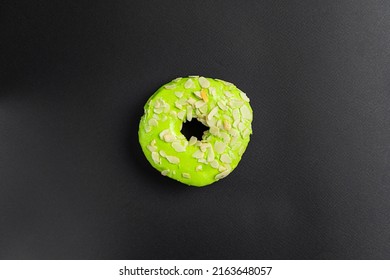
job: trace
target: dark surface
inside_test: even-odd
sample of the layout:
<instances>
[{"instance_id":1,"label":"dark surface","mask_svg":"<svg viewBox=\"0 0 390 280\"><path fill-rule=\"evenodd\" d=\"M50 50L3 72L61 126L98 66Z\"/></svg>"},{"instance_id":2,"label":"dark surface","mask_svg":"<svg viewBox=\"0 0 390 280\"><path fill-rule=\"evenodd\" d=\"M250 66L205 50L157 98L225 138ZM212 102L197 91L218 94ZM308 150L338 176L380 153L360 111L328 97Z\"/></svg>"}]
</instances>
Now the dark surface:
<instances>
[{"instance_id":1,"label":"dark surface","mask_svg":"<svg viewBox=\"0 0 390 280\"><path fill-rule=\"evenodd\" d=\"M52 1L1 1L0 22L0 259L316 259L390 259L390 1L149 1ZM199 189L187 187L160 175L147 163L138 144L137 131L144 103L158 87L175 77L197 74L230 80L249 95L254 112L253 137L240 165L229 177L209 187Z\"/></svg>"}]
</instances>

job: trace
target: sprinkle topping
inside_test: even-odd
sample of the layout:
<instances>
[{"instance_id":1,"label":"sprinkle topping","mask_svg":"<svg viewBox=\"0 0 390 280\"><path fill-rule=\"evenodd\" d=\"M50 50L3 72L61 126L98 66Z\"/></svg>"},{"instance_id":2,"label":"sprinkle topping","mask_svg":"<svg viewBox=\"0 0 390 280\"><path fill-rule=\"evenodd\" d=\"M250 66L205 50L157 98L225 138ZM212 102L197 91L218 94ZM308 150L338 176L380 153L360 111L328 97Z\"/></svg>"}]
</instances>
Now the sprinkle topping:
<instances>
[{"instance_id":1,"label":"sprinkle topping","mask_svg":"<svg viewBox=\"0 0 390 280\"><path fill-rule=\"evenodd\" d=\"M205 78L203 77L199 77L198 81L199 81L201 87L204 88L208 88L210 86L210 82Z\"/></svg>"},{"instance_id":2,"label":"sprinkle topping","mask_svg":"<svg viewBox=\"0 0 390 280\"><path fill-rule=\"evenodd\" d=\"M216 141L215 145L213 146L215 146L215 150L218 154L222 154L225 151L226 145L224 142Z\"/></svg>"},{"instance_id":3,"label":"sprinkle topping","mask_svg":"<svg viewBox=\"0 0 390 280\"><path fill-rule=\"evenodd\" d=\"M208 120L211 120L218 111L218 107L214 107L210 112L207 117Z\"/></svg>"},{"instance_id":4,"label":"sprinkle topping","mask_svg":"<svg viewBox=\"0 0 390 280\"><path fill-rule=\"evenodd\" d=\"M181 98L183 96L183 92L175 92L175 96L179 98Z\"/></svg>"},{"instance_id":5,"label":"sprinkle topping","mask_svg":"<svg viewBox=\"0 0 390 280\"><path fill-rule=\"evenodd\" d=\"M160 157L158 153L156 152L152 152L152 158L154 162L154 163L159 164L160 164Z\"/></svg>"},{"instance_id":6,"label":"sprinkle topping","mask_svg":"<svg viewBox=\"0 0 390 280\"><path fill-rule=\"evenodd\" d=\"M185 111L179 111L181 112L177 113L177 117L181 120L183 120L185 115Z\"/></svg>"},{"instance_id":7,"label":"sprinkle topping","mask_svg":"<svg viewBox=\"0 0 390 280\"><path fill-rule=\"evenodd\" d=\"M177 157L173 156L167 156L166 158L170 163L174 164L178 164L180 161L181 160Z\"/></svg>"},{"instance_id":8,"label":"sprinkle topping","mask_svg":"<svg viewBox=\"0 0 390 280\"><path fill-rule=\"evenodd\" d=\"M244 119L252 120L250 119L252 119L252 115L247 106L245 105L243 105L240 109L241 114Z\"/></svg>"},{"instance_id":9,"label":"sprinkle topping","mask_svg":"<svg viewBox=\"0 0 390 280\"><path fill-rule=\"evenodd\" d=\"M215 178L217 180L219 180L226 177L230 172L229 170L226 170L216 175Z\"/></svg>"},{"instance_id":10,"label":"sprinkle topping","mask_svg":"<svg viewBox=\"0 0 390 280\"><path fill-rule=\"evenodd\" d=\"M247 102L250 102L250 100L244 92L240 91L240 95L243 100Z\"/></svg>"},{"instance_id":11,"label":"sprinkle topping","mask_svg":"<svg viewBox=\"0 0 390 280\"><path fill-rule=\"evenodd\" d=\"M229 165L232 161L230 157L226 154L222 154L220 160L224 163L228 163Z\"/></svg>"},{"instance_id":12,"label":"sprinkle topping","mask_svg":"<svg viewBox=\"0 0 390 280\"><path fill-rule=\"evenodd\" d=\"M175 89L176 87L176 85L174 84L167 84L169 85L165 85L164 87L169 90Z\"/></svg>"},{"instance_id":13,"label":"sprinkle topping","mask_svg":"<svg viewBox=\"0 0 390 280\"><path fill-rule=\"evenodd\" d=\"M193 145L197 142L197 138L193 136L192 135L189 141L189 145Z\"/></svg>"},{"instance_id":14,"label":"sprinkle topping","mask_svg":"<svg viewBox=\"0 0 390 280\"><path fill-rule=\"evenodd\" d=\"M187 149L178 142L173 142L171 145L173 149L177 152L185 152L186 150Z\"/></svg>"},{"instance_id":15,"label":"sprinkle topping","mask_svg":"<svg viewBox=\"0 0 390 280\"><path fill-rule=\"evenodd\" d=\"M195 85L192 79L188 79L184 85L185 88L187 89L195 87Z\"/></svg>"},{"instance_id":16,"label":"sprinkle topping","mask_svg":"<svg viewBox=\"0 0 390 280\"><path fill-rule=\"evenodd\" d=\"M150 121L148 122L150 126L158 126L158 123L156 119L153 118L148 120Z\"/></svg>"},{"instance_id":17,"label":"sprinkle topping","mask_svg":"<svg viewBox=\"0 0 390 280\"><path fill-rule=\"evenodd\" d=\"M204 157L204 153L200 150L196 150L192 155L192 157L199 159Z\"/></svg>"}]
</instances>

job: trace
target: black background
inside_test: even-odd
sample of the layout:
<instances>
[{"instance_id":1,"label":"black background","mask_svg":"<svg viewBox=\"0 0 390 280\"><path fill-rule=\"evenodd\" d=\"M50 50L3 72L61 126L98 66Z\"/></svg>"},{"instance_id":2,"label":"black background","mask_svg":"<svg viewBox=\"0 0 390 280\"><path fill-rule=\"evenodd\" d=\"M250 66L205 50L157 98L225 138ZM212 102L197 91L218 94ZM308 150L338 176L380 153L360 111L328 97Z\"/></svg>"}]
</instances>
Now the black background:
<instances>
[{"instance_id":1,"label":"black background","mask_svg":"<svg viewBox=\"0 0 390 280\"><path fill-rule=\"evenodd\" d=\"M0 5L0 47L0 258L9 259L365 259L390 259L390 1L338 1L124 1L3 1ZM161 85L177 77L196 74L224 79L233 82L249 95L254 110L253 137L240 165L229 177L209 187L192 188L163 177L148 164L138 144L137 129L146 99Z\"/></svg>"}]
</instances>

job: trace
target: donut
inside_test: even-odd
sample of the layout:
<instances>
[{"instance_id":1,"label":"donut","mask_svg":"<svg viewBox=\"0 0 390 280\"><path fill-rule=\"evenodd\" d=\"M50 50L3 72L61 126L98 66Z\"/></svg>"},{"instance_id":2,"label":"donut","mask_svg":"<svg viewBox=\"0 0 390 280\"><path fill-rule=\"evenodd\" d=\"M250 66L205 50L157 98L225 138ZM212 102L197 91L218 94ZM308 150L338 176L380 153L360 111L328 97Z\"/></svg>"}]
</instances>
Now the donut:
<instances>
[{"instance_id":1,"label":"donut","mask_svg":"<svg viewBox=\"0 0 390 280\"><path fill-rule=\"evenodd\" d=\"M252 126L253 112L246 94L231 83L219 79L207 78L200 76L178 77L159 88L149 99L144 107L144 114L141 118L138 133L140 145L147 159L153 167L166 176L190 186L201 187L211 184L225 177L235 169L247 147L252 133ZM187 139L181 132L184 123L194 121L196 119L209 129L203 133L202 139L198 139L194 136Z\"/></svg>"}]
</instances>

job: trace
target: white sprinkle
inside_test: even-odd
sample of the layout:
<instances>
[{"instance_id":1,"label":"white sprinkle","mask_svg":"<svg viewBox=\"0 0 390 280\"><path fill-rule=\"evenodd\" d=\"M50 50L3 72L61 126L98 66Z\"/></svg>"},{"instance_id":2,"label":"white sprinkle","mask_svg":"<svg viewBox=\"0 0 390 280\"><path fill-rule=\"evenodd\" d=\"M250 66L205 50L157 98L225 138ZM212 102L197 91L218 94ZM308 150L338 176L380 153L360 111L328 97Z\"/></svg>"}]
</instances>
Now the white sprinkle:
<instances>
[{"instance_id":1,"label":"white sprinkle","mask_svg":"<svg viewBox=\"0 0 390 280\"><path fill-rule=\"evenodd\" d=\"M162 105L160 101L160 99L156 100L154 104L154 108L160 108Z\"/></svg>"},{"instance_id":2,"label":"white sprinkle","mask_svg":"<svg viewBox=\"0 0 390 280\"><path fill-rule=\"evenodd\" d=\"M182 105L177 101L175 103L175 107L179 109L182 109Z\"/></svg>"},{"instance_id":3,"label":"white sprinkle","mask_svg":"<svg viewBox=\"0 0 390 280\"><path fill-rule=\"evenodd\" d=\"M193 105L195 104L196 100L191 97L187 100L187 102L188 104Z\"/></svg>"},{"instance_id":4,"label":"white sprinkle","mask_svg":"<svg viewBox=\"0 0 390 280\"><path fill-rule=\"evenodd\" d=\"M230 145L233 146L237 143L238 137L239 136L233 136L231 141Z\"/></svg>"},{"instance_id":5,"label":"white sprinkle","mask_svg":"<svg viewBox=\"0 0 390 280\"><path fill-rule=\"evenodd\" d=\"M157 114L153 114L152 118L157 119L155 120L160 120L160 118Z\"/></svg>"},{"instance_id":6,"label":"white sprinkle","mask_svg":"<svg viewBox=\"0 0 390 280\"><path fill-rule=\"evenodd\" d=\"M177 117L181 120L183 120L185 115L185 111L180 111L177 115Z\"/></svg>"},{"instance_id":7,"label":"white sprinkle","mask_svg":"<svg viewBox=\"0 0 390 280\"><path fill-rule=\"evenodd\" d=\"M192 79L189 79L185 82L184 86L186 89L194 87L195 85Z\"/></svg>"},{"instance_id":8,"label":"white sprinkle","mask_svg":"<svg viewBox=\"0 0 390 280\"><path fill-rule=\"evenodd\" d=\"M240 108L240 109L242 117L245 119L252 120L252 115L248 107L244 105Z\"/></svg>"},{"instance_id":9,"label":"white sprinkle","mask_svg":"<svg viewBox=\"0 0 390 280\"><path fill-rule=\"evenodd\" d=\"M183 106L187 104L188 99L184 97L182 98L177 101L179 103L177 104L183 105Z\"/></svg>"},{"instance_id":10,"label":"white sprinkle","mask_svg":"<svg viewBox=\"0 0 390 280\"><path fill-rule=\"evenodd\" d=\"M196 168L196 171L199 171L197 172L202 171L203 168L202 165L198 165Z\"/></svg>"},{"instance_id":11,"label":"white sprinkle","mask_svg":"<svg viewBox=\"0 0 390 280\"><path fill-rule=\"evenodd\" d=\"M161 152L159 152L162 157L166 158L167 156L166 152L162 150L159 151Z\"/></svg>"},{"instance_id":12,"label":"white sprinkle","mask_svg":"<svg viewBox=\"0 0 390 280\"><path fill-rule=\"evenodd\" d=\"M215 118L211 118L213 119L207 120L207 127L208 125L211 129L211 127L216 127L217 119Z\"/></svg>"},{"instance_id":13,"label":"white sprinkle","mask_svg":"<svg viewBox=\"0 0 390 280\"><path fill-rule=\"evenodd\" d=\"M198 98L202 98L201 95L201 91L195 91L194 93Z\"/></svg>"},{"instance_id":14,"label":"white sprinkle","mask_svg":"<svg viewBox=\"0 0 390 280\"><path fill-rule=\"evenodd\" d=\"M164 109L164 113L168 113L170 110L170 105L169 104L165 104Z\"/></svg>"},{"instance_id":15,"label":"white sprinkle","mask_svg":"<svg viewBox=\"0 0 390 280\"><path fill-rule=\"evenodd\" d=\"M174 84L168 84L170 85L165 85L164 87L169 90L175 89L176 87L176 85Z\"/></svg>"},{"instance_id":16,"label":"white sprinkle","mask_svg":"<svg viewBox=\"0 0 390 280\"><path fill-rule=\"evenodd\" d=\"M225 151L226 145L224 142L216 141L214 147L215 151L219 154L221 154Z\"/></svg>"},{"instance_id":17,"label":"white sprinkle","mask_svg":"<svg viewBox=\"0 0 390 280\"><path fill-rule=\"evenodd\" d=\"M246 127L244 123L240 122L238 126L239 129L242 133L244 131Z\"/></svg>"},{"instance_id":18,"label":"white sprinkle","mask_svg":"<svg viewBox=\"0 0 390 280\"><path fill-rule=\"evenodd\" d=\"M144 128L146 133L149 133L151 131L151 127L149 125L145 125L145 127Z\"/></svg>"},{"instance_id":19,"label":"white sprinkle","mask_svg":"<svg viewBox=\"0 0 390 280\"><path fill-rule=\"evenodd\" d=\"M193 136L192 135L189 141L189 145L193 145L197 142L197 138Z\"/></svg>"},{"instance_id":20,"label":"white sprinkle","mask_svg":"<svg viewBox=\"0 0 390 280\"><path fill-rule=\"evenodd\" d=\"M224 163L231 163L232 161L230 157L226 154L222 154L220 160Z\"/></svg>"},{"instance_id":21,"label":"white sprinkle","mask_svg":"<svg viewBox=\"0 0 390 280\"><path fill-rule=\"evenodd\" d=\"M226 170L216 175L215 178L217 180L224 178L228 175L229 175L230 171L228 170Z\"/></svg>"},{"instance_id":22,"label":"white sprinkle","mask_svg":"<svg viewBox=\"0 0 390 280\"><path fill-rule=\"evenodd\" d=\"M167 115L163 115L161 118L161 122L162 120L163 122L167 120L168 116L167 118Z\"/></svg>"},{"instance_id":23,"label":"white sprinkle","mask_svg":"<svg viewBox=\"0 0 390 280\"><path fill-rule=\"evenodd\" d=\"M199 108L199 109L202 114L206 114L208 109L208 108L207 104L204 104L203 106Z\"/></svg>"},{"instance_id":24,"label":"white sprinkle","mask_svg":"<svg viewBox=\"0 0 390 280\"><path fill-rule=\"evenodd\" d=\"M183 92L175 92L176 97L181 98L183 96Z\"/></svg>"},{"instance_id":25,"label":"white sprinkle","mask_svg":"<svg viewBox=\"0 0 390 280\"><path fill-rule=\"evenodd\" d=\"M151 126L158 126L158 124L157 120L156 120L152 118L153 119L149 119L148 124Z\"/></svg>"},{"instance_id":26,"label":"white sprinkle","mask_svg":"<svg viewBox=\"0 0 390 280\"><path fill-rule=\"evenodd\" d=\"M173 82L179 82L182 78L183 77L179 77L175 79L174 78Z\"/></svg>"},{"instance_id":27,"label":"white sprinkle","mask_svg":"<svg viewBox=\"0 0 390 280\"><path fill-rule=\"evenodd\" d=\"M180 161L181 160L177 157L173 156L167 156L166 158L170 163L174 164L178 164Z\"/></svg>"},{"instance_id":28,"label":"white sprinkle","mask_svg":"<svg viewBox=\"0 0 390 280\"><path fill-rule=\"evenodd\" d=\"M224 111L228 110L227 109L226 105L221 101L218 101L217 104L219 107L220 108Z\"/></svg>"},{"instance_id":29,"label":"white sprinkle","mask_svg":"<svg viewBox=\"0 0 390 280\"><path fill-rule=\"evenodd\" d=\"M171 131L168 129L164 129L166 130L161 131L159 135L160 139L163 140L164 139L164 135L165 135Z\"/></svg>"},{"instance_id":30,"label":"white sprinkle","mask_svg":"<svg viewBox=\"0 0 390 280\"><path fill-rule=\"evenodd\" d=\"M219 172L223 172L224 171L228 169L224 166L222 164L221 166L220 164L219 169L218 167Z\"/></svg>"},{"instance_id":31,"label":"white sprinkle","mask_svg":"<svg viewBox=\"0 0 390 280\"><path fill-rule=\"evenodd\" d=\"M219 165L218 161L214 160L215 161L210 162L211 167L215 169L216 169L220 166Z\"/></svg>"},{"instance_id":32,"label":"white sprinkle","mask_svg":"<svg viewBox=\"0 0 390 280\"><path fill-rule=\"evenodd\" d=\"M199 161L197 162L207 164L209 163L203 158L201 158L197 160Z\"/></svg>"},{"instance_id":33,"label":"white sprinkle","mask_svg":"<svg viewBox=\"0 0 390 280\"><path fill-rule=\"evenodd\" d=\"M157 150L157 147L150 145L147 146L147 147L149 151L154 152L158 151Z\"/></svg>"},{"instance_id":34,"label":"white sprinkle","mask_svg":"<svg viewBox=\"0 0 390 280\"><path fill-rule=\"evenodd\" d=\"M172 117L176 118L177 116L177 112L173 110L169 113L173 116Z\"/></svg>"},{"instance_id":35,"label":"white sprinkle","mask_svg":"<svg viewBox=\"0 0 390 280\"><path fill-rule=\"evenodd\" d=\"M241 107L244 103L244 101L236 99L231 99L229 103L230 103L230 106L234 108Z\"/></svg>"},{"instance_id":36,"label":"white sprinkle","mask_svg":"<svg viewBox=\"0 0 390 280\"><path fill-rule=\"evenodd\" d=\"M234 130L230 130L229 133L231 135L234 137L237 136L239 136L239 132L237 130L233 129Z\"/></svg>"},{"instance_id":37,"label":"white sprinkle","mask_svg":"<svg viewBox=\"0 0 390 280\"><path fill-rule=\"evenodd\" d=\"M230 141L230 136L225 132L221 132L219 136L222 138L223 138L224 143L229 143Z\"/></svg>"},{"instance_id":38,"label":"white sprinkle","mask_svg":"<svg viewBox=\"0 0 390 280\"><path fill-rule=\"evenodd\" d=\"M233 117L235 121L240 120L240 111L237 109L235 109L232 111Z\"/></svg>"},{"instance_id":39,"label":"white sprinkle","mask_svg":"<svg viewBox=\"0 0 390 280\"><path fill-rule=\"evenodd\" d=\"M187 121L191 121L192 119L192 107L191 106L187 106Z\"/></svg>"},{"instance_id":40,"label":"white sprinkle","mask_svg":"<svg viewBox=\"0 0 390 280\"><path fill-rule=\"evenodd\" d=\"M228 121L231 122L233 121L233 118L232 117L225 114L224 116L223 114L223 118Z\"/></svg>"},{"instance_id":41,"label":"white sprinkle","mask_svg":"<svg viewBox=\"0 0 390 280\"><path fill-rule=\"evenodd\" d=\"M154 113L158 114L162 113L164 109L160 107L158 108L154 108L153 112L154 110Z\"/></svg>"},{"instance_id":42,"label":"white sprinkle","mask_svg":"<svg viewBox=\"0 0 390 280\"><path fill-rule=\"evenodd\" d=\"M186 150L184 146L183 146L178 142L173 142L171 145L173 149L177 152L185 152L185 150Z\"/></svg>"},{"instance_id":43,"label":"white sprinkle","mask_svg":"<svg viewBox=\"0 0 390 280\"><path fill-rule=\"evenodd\" d=\"M204 77L199 77L198 81L202 88L206 88L210 87L210 82Z\"/></svg>"},{"instance_id":44,"label":"white sprinkle","mask_svg":"<svg viewBox=\"0 0 390 280\"><path fill-rule=\"evenodd\" d=\"M210 148L209 146L208 151L207 161L210 162L214 161L215 157L214 152L211 146Z\"/></svg>"},{"instance_id":45,"label":"white sprinkle","mask_svg":"<svg viewBox=\"0 0 390 280\"><path fill-rule=\"evenodd\" d=\"M251 132L250 133L250 129L247 128L243 131L242 136L245 138L249 136Z\"/></svg>"},{"instance_id":46,"label":"white sprinkle","mask_svg":"<svg viewBox=\"0 0 390 280\"><path fill-rule=\"evenodd\" d=\"M201 142L200 145L199 145L202 152L205 152L207 148L211 147L211 145L212 144L208 143Z\"/></svg>"},{"instance_id":47,"label":"white sprinkle","mask_svg":"<svg viewBox=\"0 0 390 280\"><path fill-rule=\"evenodd\" d=\"M209 114L208 113L207 119L210 120L214 117L215 113L216 115L218 111L218 107L214 107Z\"/></svg>"},{"instance_id":48,"label":"white sprinkle","mask_svg":"<svg viewBox=\"0 0 390 280\"><path fill-rule=\"evenodd\" d=\"M172 134L168 134L168 133L163 136L165 142L172 142L176 139L175 138Z\"/></svg>"},{"instance_id":49,"label":"white sprinkle","mask_svg":"<svg viewBox=\"0 0 390 280\"><path fill-rule=\"evenodd\" d=\"M224 91L225 96L229 98L233 97L234 95L229 91Z\"/></svg>"},{"instance_id":50,"label":"white sprinkle","mask_svg":"<svg viewBox=\"0 0 390 280\"><path fill-rule=\"evenodd\" d=\"M154 146L156 145L156 139L154 139L151 141L151 145Z\"/></svg>"},{"instance_id":51,"label":"white sprinkle","mask_svg":"<svg viewBox=\"0 0 390 280\"><path fill-rule=\"evenodd\" d=\"M217 127L221 129L223 129L222 120L218 120L217 123Z\"/></svg>"},{"instance_id":52,"label":"white sprinkle","mask_svg":"<svg viewBox=\"0 0 390 280\"><path fill-rule=\"evenodd\" d=\"M188 173L182 173L182 177L188 179L192 178L190 177L192 176Z\"/></svg>"},{"instance_id":53,"label":"white sprinkle","mask_svg":"<svg viewBox=\"0 0 390 280\"><path fill-rule=\"evenodd\" d=\"M216 93L216 89L213 87L209 87L209 94L210 94L214 97Z\"/></svg>"},{"instance_id":54,"label":"white sprinkle","mask_svg":"<svg viewBox=\"0 0 390 280\"><path fill-rule=\"evenodd\" d=\"M170 170L164 170L160 173L164 176L167 176L169 174Z\"/></svg>"},{"instance_id":55,"label":"white sprinkle","mask_svg":"<svg viewBox=\"0 0 390 280\"><path fill-rule=\"evenodd\" d=\"M200 101L195 102L195 108L199 108L205 105L206 103L202 100L198 100Z\"/></svg>"},{"instance_id":56,"label":"white sprinkle","mask_svg":"<svg viewBox=\"0 0 390 280\"><path fill-rule=\"evenodd\" d=\"M152 158L154 162L154 163L159 164L160 164L160 157L158 153L156 152L152 152Z\"/></svg>"},{"instance_id":57,"label":"white sprinkle","mask_svg":"<svg viewBox=\"0 0 390 280\"><path fill-rule=\"evenodd\" d=\"M251 101L250 100L244 92L240 91L240 95L243 100L247 102Z\"/></svg>"},{"instance_id":58,"label":"white sprinkle","mask_svg":"<svg viewBox=\"0 0 390 280\"><path fill-rule=\"evenodd\" d=\"M233 151L235 151L241 147L241 143L237 142L238 143L232 144L230 146Z\"/></svg>"},{"instance_id":59,"label":"white sprinkle","mask_svg":"<svg viewBox=\"0 0 390 280\"><path fill-rule=\"evenodd\" d=\"M199 150L196 150L196 152L192 154L192 157L199 159L204 157L204 153Z\"/></svg>"},{"instance_id":60,"label":"white sprinkle","mask_svg":"<svg viewBox=\"0 0 390 280\"><path fill-rule=\"evenodd\" d=\"M206 124L205 123L204 119L202 122L202 118L205 117L201 112L200 109L195 109L195 116L197 116L198 122L199 120L202 124Z\"/></svg>"},{"instance_id":61,"label":"white sprinkle","mask_svg":"<svg viewBox=\"0 0 390 280\"><path fill-rule=\"evenodd\" d=\"M219 131L218 127L215 126L211 126L209 130L212 135L216 135L216 137L219 133Z\"/></svg>"}]
</instances>

